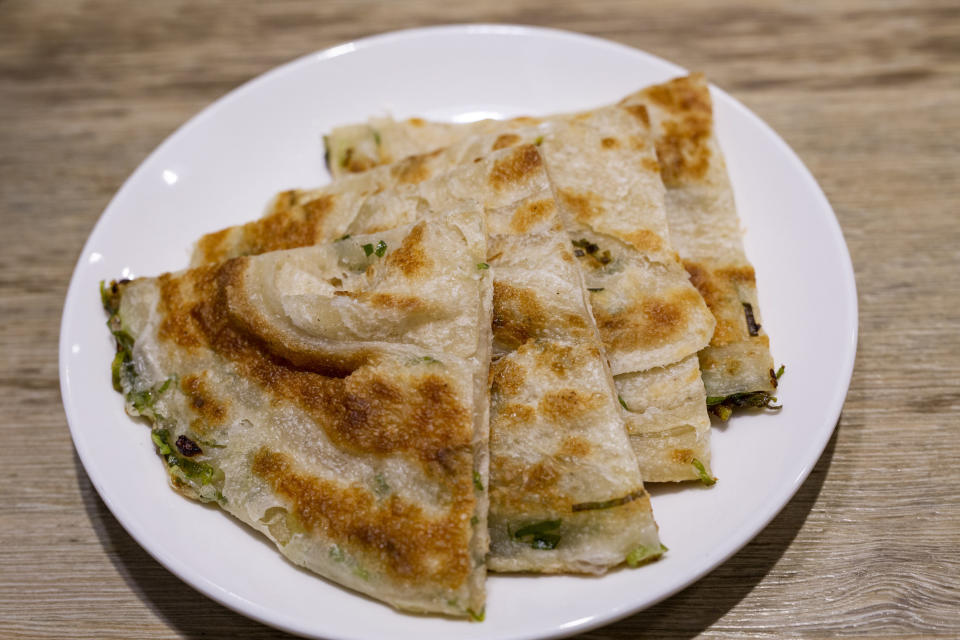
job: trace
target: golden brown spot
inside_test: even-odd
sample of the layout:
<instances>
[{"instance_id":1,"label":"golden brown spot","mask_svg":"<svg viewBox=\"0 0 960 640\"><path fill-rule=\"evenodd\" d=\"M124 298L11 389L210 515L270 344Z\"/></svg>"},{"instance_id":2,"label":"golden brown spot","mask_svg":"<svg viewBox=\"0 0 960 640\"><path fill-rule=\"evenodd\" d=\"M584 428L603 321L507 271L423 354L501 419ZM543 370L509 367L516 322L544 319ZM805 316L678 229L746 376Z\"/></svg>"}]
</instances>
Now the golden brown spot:
<instances>
[{"instance_id":1,"label":"golden brown spot","mask_svg":"<svg viewBox=\"0 0 960 640\"><path fill-rule=\"evenodd\" d=\"M691 318L689 311L700 306L700 299L695 290L685 287L677 291L670 292L664 297L651 296L633 303L612 313L596 304L593 309L595 318L605 347L616 350L625 349L631 350L641 347L651 348L669 343L682 337L686 331Z\"/></svg>"},{"instance_id":2,"label":"golden brown spot","mask_svg":"<svg viewBox=\"0 0 960 640\"><path fill-rule=\"evenodd\" d=\"M619 141L617 139L610 137L606 137L601 140L601 146L605 149L611 149L618 148L621 146Z\"/></svg>"},{"instance_id":3,"label":"golden brown spot","mask_svg":"<svg viewBox=\"0 0 960 640\"><path fill-rule=\"evenodd\" d=\"M549 312L541 303L535 291L526 288L516 287L500 280L494 280L493 313L493 332L496 343L508 349L514 349L528 341L559 329L565 329L574 335L580 335L584 333L588 325L586 318L573 314L556 315Z\"/></svg>"},{"instance_id":4,"label":"golden brown spot","mask_svg":"<svg viewBox=\"0 0 960 640\"><path fill-rule=\"evenodd\" d=\"M191 422L191 427L201 436L209 433L211 427L221 426L227 415L226 403L217 400L210 390L204 378L199 375L190 374L181 379L181 389L188 399L188 405L194 412L198 414L199 418Z\"/></svg>"},{"instance_id":5,"label":"golden brown spot","mask_svg":"<svg viewBox=\"0 0 960 640\"><path fill-rule=\"evenodd\" d=\"M661 237L653 231L645 229L641 229L622 234L623 239L631 244L638 250L644 252L654 252L660 250L663 246L663 241Z\"/></svg>"},{"instance_id":6,"label":"golden brown spot","mask_svg":"<svg viewBox=\"0 0 960 640\"><path fill-rule=\"evenodd\" d=\"M491 395L509 397L519 394L526 384L527 372L514 358L508 355L499 359L490 366L490 380ZM525 405L518 405L525 408Z\"/></svg>"},{"instance_id":7,"label":"golden brown spot","mask_svg":"<svg viewBox=\"0 0 960 640\"><path fill-rule=\"evenodd\" d=\"M675 449L671 451L671 459L676 463L687 464L691 463L694 458L694 452L690 449Z\"/></svg>"},{"instance_id":8,"label":"golden brown spot","mask_svg":"<svg viewBox=\"0 0 960 640\"><path fill-rule=\"evenodd\" d=\"M403 241L400 247L390 253L386 259L386 265L399 269L401 273L408 278L413 279L421 275L432 267L433 263L424 245L425 223L421 222L412 228Z\"/></svg>"},{"instance_id":9,"label":"golden brown spot","mask_svg":"<svg viewBox=\"0 0 960 640\"><path fill-rule=\"evenodd\" d=\"M553 343L544 343L546 344L535 345L534 358L538 368L551 371L556 377L564 378L584 366L588 360L597 360L602 356L594 346L581 346L575 347Z\"/></svg>"},{"instance_id":10,"label":"golden brown spot","mask_svg":"<svg viewBox=\"0 0 960 640\"><path fill-rule=\"evenodd\" d=\"M662 123L662 130L656 141L655 145L664 183L669 187L683 184L685 180L696 180L704 177L710 166L711 152L710 146L711 126L711 118L693 114L683 119L674 121L667 120Z\"/></svg>"},{"instance_id":11,"label":"golden brown spot","mask_svg":"<svg viewBox=\"0 0 960 640\"><path fill-rule=\"evenodd\" d=\"M528 233L540 223L551 218L555 215L556 209L553 199L545 199L529 202L525 202L515 210L510 223L510 229L516 233Z\"/></svg>"},{"instance_id":12,"label":"golden brown spot","mask_svg":"<svg viewBox=\"0 0 960 640\"><path fill-rule=\"evenodd\" d=\"M649 127L650 125L650 120L648 111L645 105L639 104L629 104L624 106L624 109L631 115L644 124L644 126Z\"/></svg>"},{"instance_id":13,"label":"golden brown spot","mask_svg":"<svg viewBox=\"0 0 960 640\"><path fill-rule=\"evenodd\" d=\"M643 168L651 172L658 173L662 170L659 163L656 159L649 157L644 157L641 162Z\"/></svg>"},{"instance_id":14,"label":"golden brown spot","mask_svg":"<svg viewBox=\"0 0 960 640\"><path fill-rule=\"evenodd\" d=\"M523 492L540 493L545 492L549 494L551 490L555 490L556 485L561 475L559 470L547 459L531 466L526 472L522 487Z\"/></svg>"},{"instance_id":15,"label":"golden brown spot","mask_svg":"<svg viewBox=\"0 0 960 640\"><path fill-rule=\"evenodd\" d=\"M534 145L524 145L516 148L506 156L499 159L495 162L488 179L490 183L495 189L500 190L527 180L542 170L543 164L540 154Z\"/></svg>"},{"instance_id":16,"label":"golden brown spot","mask_svg":"<svg viewBox=\"0 0 960 640\"><path fill-rule=\"evenodd\" d=\"M194 261L198 263L204 263L219 262L227 258L230 252L230 248L228 241L234 230L231 226L219 231L202 236L196 245Z\"/></svg>"},{"instance_id":17,"label":"golden brown spot","mask_svg":"<svg viewBox=\"0 0 960 640\"><path fill-rule=\"evenodd\" d=\"M551 422L560 423L577 419L603 406L603 396L598 393L582 393L573 388L546 391L542 397L538 406L539 413Z\"/></svg>"},{"instance_id":18,"label":"golden brown spot","mask_svg":"<svg viewBox=\"0 0 960 640\"><path fill-rule=\"evenodd\" d=\"M560 200L573 215L576 220L589 224L592 220L603 215L605 211L601 204L601 197L592 192L581 192L568 189L559 189Z\"/></svg>"},{"instance_id":19,"label":"golden brown spot","mask_svg":"<svg viewBox=\"0 0 960 640\"><path fill-rule=\"evenodd\" d=\"M418 128L422 127L426 124L425 120L418 117L414 117L407 120L408 124L414 127Z\"/></svg>"},{"instance_id":20,"label":"golden brown spot","mask_svg":"<svg viewBox=\"0 0 960 640\"><path fill-rule=\"evenodd\" d=\"M240 229L242 239L231 255L255 255L271 251L314 245L320 236L324 225L336 203L336 196L332 194L323 194L301 204L287 208L276 206L272 214L259 220L243 225Z\"/></svg>"},{"instance_id":21,"label":"golden brown spot","mask_svg":"<svg viewBox=\"0 0 960 640\"><path fill-rule=\"evenodd\" d=\"M424 181L431 177L429 161L435 154L421 154L408 157L391 166L390 170L393 177L401 184L416 184Z\"/></svg>"},{"instance_id":22,"label":"golden brown spot","mask_svg":"<svg viewBox=\"0 0 960 640\"><path fill-rule=\"evenodd\" d=\"M689 76L674 79L666 83L649 87L643 91L643 95L652 102L665 109L677 114L684 114L695 113L709 116L712 112L712 105L708 88L704 81L702 73L694 73Z\"/></svg>"},{"instance_id":23,"label":"golden brown spot","mask_svg":"<svg viewBox=\"0 0 960 640\"><path fill-rule=\"evenodd\" d=\"M407 313L411 313L423 308L423 299L413 296L398 295L389 293L375 293L366 298L371 306L376 307L395 310Z\"/></svg>"},{"instance_id":24,"label":"golden brown spot","mask_svg":"<svg viewBox=\"0 0 960 640\"><path fill-rule=\"evenodd\" d=\"M560 455L575 458L585 458L590 454L591 450L590 442L579 436L569 436L563 440L559 453Z\"/></svg>"},{"instance_id":25,"label":"golden brown spot","mask_svg":"<svg viewBox=\"0 0 960 640\"><path fill-rule=\"evenodd\" d=\"M519 429L529 429L536 421L536 412L530 405L510 402L508 398L499 400L491 416L492 425L496 425L491 431L491 442L506 442L501 436L512 430Z\"/></svg>"},{"instance_id":26,"label":"golden brown spot","mask_svg":"<svg viewBox=\"0 0 960 640\"><path fill-rule=\"evenodd\" d=\"M301 191L297 190L288 190L279 193L274 199L267 215L273 215L280 212L286 211L294 207Z\"/></svg>"},{"instance_id":27,"label":"golden brown spot","mask_svg":"<svg viewBox=\"0 0 960 640\"><path fill-rule=\"evenodd\" d=\"M492 150L498 150L516 145L521 139L518 135L511 133L500 134L492 146Z\"/></svg>"},{"instance_id":28,"label":"golden brown spot","mask_svg":"<svg viewBox=\"0 0 960 640\"><path fill-rule=\"evenodd\" d=\"M451 589L462 587L472 571L469 544L471 533L470 517L474 511L474 498L469 486L469 474L462 474L468 485L459 486L453 504L440 516L429 516L421 507L394 494L380 502L367 490L308 474L300 470L289 456L262 448L252 458L252 473L266 481L277 495L289 502L294 518L308 531L336 541L343 551L352 556L357 565L372 574L383 572L396 581L411 585L437 583Z\"/></svg>"},{"instance_id":29,"label":"golden brown spot","mask_svg":"<svg viewBox=\"0 0 960 640\"><path fill-rule=\"evenodd\" d=\"M159 292L158 310L163 318L158 329L158 337L162 340L169 340L181 347L188 348L194 348L200 346L204 341L202 330L191 313L189 304L192 292L189 278L180 279L168 273L160 276L157 280ZM212 271L212 267L202 267L189 273L202 280Z\"/></svg>"}]
</instances>

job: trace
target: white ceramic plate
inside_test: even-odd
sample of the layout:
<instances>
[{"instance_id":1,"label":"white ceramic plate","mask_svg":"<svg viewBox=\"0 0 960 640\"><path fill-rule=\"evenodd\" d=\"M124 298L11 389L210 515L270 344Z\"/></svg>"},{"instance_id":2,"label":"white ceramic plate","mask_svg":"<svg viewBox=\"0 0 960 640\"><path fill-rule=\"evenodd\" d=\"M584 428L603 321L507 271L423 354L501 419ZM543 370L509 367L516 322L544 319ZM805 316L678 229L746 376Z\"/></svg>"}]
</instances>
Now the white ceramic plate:
<instances>
[{"instance_id":1,"label":"white ceramic plate","mask_svg":"<svg viewBox=\"0 0 960 640\"><path fill-rule=\"evenodd\" d=\"M480 624L404 614L344 590L289 564L266 541L217 510L186 500L169 489L146 428L125 416L120 395L111 389L109 367L114 349L98 299L98 281L184 269L192 243L203 233L258 217L275 191L327 182L320 136L334 126L381 114L460 120L575 110L612 102L642 86L684 73L683 69L635 49L582 35L527 27L477 25L421 29L372 37L304 57L255 79L213 104L172 135L135 171L104 212L82 252L66 300L61 329L60 368L63 400L76 448L94 486L117 519L153 557L192 586L230 608L268 624L305 636L332 638L418 638L532 638L571 635L627 615L667 597L709 572L753 538L791 498L817 461L838 419L852 372L857 332L856 294L851 263L836 218L820 189L797 157L771 129L726 93L714 89L718 130L736 192L749 257L756 267L764 320L776 361L788 364L781 392L782 412L735 417L727 428L714 431L714 472L721 480L711 489L654 492L653 507L669 552L662 560L639 570L617 570L602 578L490 576L486 621Z\"/></svg>"}]
</instances>

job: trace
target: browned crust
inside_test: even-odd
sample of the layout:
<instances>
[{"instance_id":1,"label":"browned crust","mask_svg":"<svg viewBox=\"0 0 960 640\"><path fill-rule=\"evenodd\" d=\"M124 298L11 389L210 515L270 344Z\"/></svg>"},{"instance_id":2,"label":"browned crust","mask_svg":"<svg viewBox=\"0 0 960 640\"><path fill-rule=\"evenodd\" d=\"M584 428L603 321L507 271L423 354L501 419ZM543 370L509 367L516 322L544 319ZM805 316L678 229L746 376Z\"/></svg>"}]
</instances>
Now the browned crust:
<instances>
[{"instance_id":1,"label":"browned crust","mask_svg":"<svg viewBox=\"0 0 960 640\"><path fill-rule=\"evenodd\" d=\"M661 121L655 144L664 182L669 187L703 179L709 170L713 160L710 142L712 135L712 104L708 88L701 73L690 75L644 89L641 96L669 114Z\"/></svg>"},{"instance_id":2,"label":"browned crust","mask_svg":"<svg viewBox=\"0 0 960 640\"><path fill-rule=\"evenodd\" d=\"M321 533L343 545L348 552L358 553L365 558L375 558L378 566L395 581L413 586L426 582L440 584L450 589L457 589L467 581L472 571L469 543L471 532L469 521L475 507L469 485L461 488L454 502L439 517L427 515L421 507L394 494L380 502L364 488L347 486L300 472L290 456L262 448L252 458L252 473L266 481L277 494L288 501L297 520L308 532Z\"/></svg>"},{"instance_id":3,"label":"browned crust","mask_svg":"<svg viewBox=\"0 0 960 640\"><path fill-rule=\"evenodd\" d=\"M519 135L512 133L506 133L498 136L492 146L492 150L498 150L510 147L516 145L521 139Z\"/></svg>"},{"instance_id":4,"label":"browned crust","mask_svg":"<svg viewBox=\"0 0 960 640\"><path fill-rule=\"evenodd\" d=\"M623 107L627 112L641 122L644 126L649 127L650 125L650 120L648 111L645 105L639 104L628 104Z\"/></svg>"},{"instance_id":5,"label":"browned crust","mask_svg":"<svg viewBox=\"0 0 960 640\"><path fill-rule=\"evenodd\" d=\"M400 247L394 250L387 256L386 264L397 269L407 278L416 279L431 269L434 263L430 257L424 243L425 223L421 222L413 227L404 239Z\"/></svg>"},{"instance_id":6,"label":"browned crust","mask_svg":"<svg viewBox=\"0 0 960 640\"><path fill-rule=\"evenodd\" d=\"M514 232L519 234L528 233L540 223L553 217L556 212L556 205L552 198L525 202L516 209L511 219L510 225L510 229Z\"/></svg>"},{"instance_id":7,"label":"browned crust","mask_svg":"<svg viewBox=\"0 0 960 640\"><path fill-rule=\"evenodd\" d=\"M594 220L603 216L605 211L602 205L600 196L590 191L583 192L570 189L560 189L558 193L560 200L563 204L572 214L574 219L588 225Z\"/></svg>"},{"instance_id":8,"label":"browned crust","mask_svg":"<svg viewBox=\"0 0 960 640\"><path fill-rule=\"evenodd\" d=\"M700 307L700 298L694 290L687 288L671 291L660 297L650 297L634 302L629 306L612 313L602 306L594 304L594 316L604 344L608 349L621 350L633 350L643 348L650 348L669 343L683 336L690 322L690 310Z\"/></svg>"},{"instance_id":9,"label":"browned crust","mask_svg":"<svg viewBox=\"0 0 960 640\"><path fill-rule=\"evenodd\" d=\"M586 320L581 315L574 313L552 314L540 304L535 292L529 289L514 286L500 280L494 280L493 307L494 311L493 324L494 341L507 347L515 348L531 339L541 336L548 331L563 328L578 334L586 332L588 325Z\"/></svg>"},{"instance_id":10,"label":"browned crust","mask_svg":"<svg viewBox=\"0 0 960 640\"><path fill-rule=\"evenodd\" d=\"M429 179L432 175L430 168L430 160L440 154L443 150L436 150L430 153L414 155L404 159L394 164L390 168L391 174L399 184L416 184Z\"/></svg>"},{"instance_id":11,"label":"browned crust","mask_svg":"<svg viewBox=\"0 0 960 640\"><path fill-rule=\"evenodd\" d=\"M218 266L193 269L177 279L168 275L161 278L159 308L164 316L159 337L188 350L206 348L232 363L239 375L259 385L277 401L289 401L307 413L339 447L353 452L383 455L407 452L421 460L432 473L451 474L443 467L451 452L461 452L469 463L473 427L470 404L456 394L447 379L429 369L407 369L403 378L389 374L389 368L380 369L368 354L358 353L347 356L319 351L305 351L300 345L287 343L263 324L259 316L245 307L244 276L248 259L239 258Z\"/></svg>"},{"instance_id":12,"label":"browned crust","mask_svg":"<svg viewBox=\"0 0 960 640\"><path fill-rule=\"evenodd\" d=\"M209 387L204 375L191 374L183 377L180 386L183 393L187 396L189 408L199 416L190 423L192 430L200 436L209 435L214 428L223 424L227 416L227 408L230 403L227 399L215 397Z\"/></svg>"},{"instance_id":13,"label":"browned crust","mask_svg":"<svg viewBox=\"0 0 960 640\"><path fill-rule=\"evenodd\" d=\"M492 167L488 180L491 186L496 190L501 191L509 187L521 184L540 171L543 166L543 162L536 146L527 144L517 147L514 151L497 160Z\"/></svg>"},{"instance_id":14,"label":"browned crust","mask_svg":"<svg viewBox=\"0 0 960 640\"><path fill-rule=\"evenodd\" d=\"M300 205L295 204L295 192L283 192L276 198L270 214L262 218L239 227L229 228L203 236L197 243L196 252L203 263L216 263L237 255L254 255L270 251L314 245L325 221L333 210L337 199L336 194L323 194ZM238 239L233 243L229 242L234 237Z\"/></svg>"}]
</instances>

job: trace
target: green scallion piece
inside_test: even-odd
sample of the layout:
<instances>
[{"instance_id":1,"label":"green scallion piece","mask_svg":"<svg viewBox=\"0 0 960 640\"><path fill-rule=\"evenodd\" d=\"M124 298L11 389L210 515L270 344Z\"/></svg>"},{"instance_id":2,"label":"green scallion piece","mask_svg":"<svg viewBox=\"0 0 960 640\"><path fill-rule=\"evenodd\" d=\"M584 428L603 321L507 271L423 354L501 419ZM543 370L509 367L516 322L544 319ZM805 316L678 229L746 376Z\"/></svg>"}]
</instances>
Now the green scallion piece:
<instances>
[{"instance_id":1,"label":"green scallion piece","mask_svg":"<svg viewBox=\"0 0 960 640\"><path fill-rule=\"evenodd\" d=\"M695 468L701 482L707 486L711 486L716 483L717 479L708 474L702 462L694 458L691 463Z\"/></svg>"}]
</instances>

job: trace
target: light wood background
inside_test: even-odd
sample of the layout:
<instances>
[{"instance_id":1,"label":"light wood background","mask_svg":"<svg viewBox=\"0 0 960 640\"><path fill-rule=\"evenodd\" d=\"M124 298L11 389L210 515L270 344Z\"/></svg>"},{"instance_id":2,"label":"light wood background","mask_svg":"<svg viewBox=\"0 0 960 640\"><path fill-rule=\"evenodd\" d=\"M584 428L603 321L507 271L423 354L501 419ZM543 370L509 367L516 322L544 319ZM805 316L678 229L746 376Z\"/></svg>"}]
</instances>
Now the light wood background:
<instances>
[{"instance_id":1,"label":"light wood background","mask_svg":"<svg viewBox=\"0 0 960 640\"><path fill-rule=\"evenodd\" d=\"M272 2L0 1L0 638L275 638L283 635L229 611L190 589L143 552L103 506L74 453L59 397L56 343L63 300L81 245L114 191L154 147L195 112L246 80L304 53L376 32L436 23L490 21L546 25L594 34L640 48L706 74L773 125L812 170L836 210L853 258L859 289L861 341L852 386L838 427L819 463L794 499L753 542L703 580L653 608L583 637L592 638L834 638L960 638L960 156L960 2L636 2L632 0L494 0Z\"/></svg>"}]
</instances>

